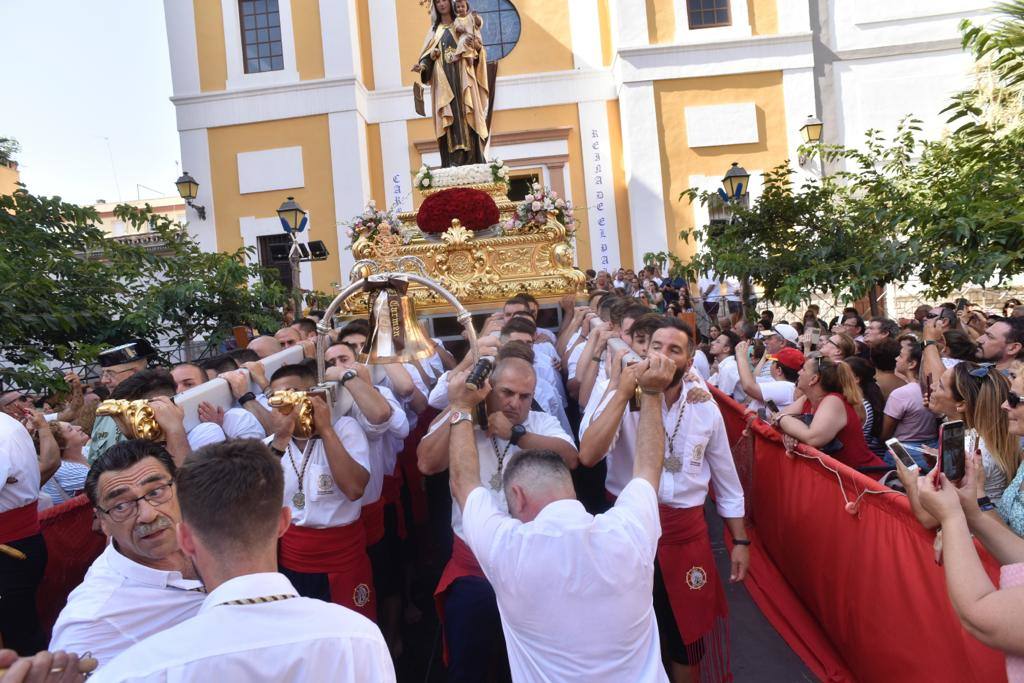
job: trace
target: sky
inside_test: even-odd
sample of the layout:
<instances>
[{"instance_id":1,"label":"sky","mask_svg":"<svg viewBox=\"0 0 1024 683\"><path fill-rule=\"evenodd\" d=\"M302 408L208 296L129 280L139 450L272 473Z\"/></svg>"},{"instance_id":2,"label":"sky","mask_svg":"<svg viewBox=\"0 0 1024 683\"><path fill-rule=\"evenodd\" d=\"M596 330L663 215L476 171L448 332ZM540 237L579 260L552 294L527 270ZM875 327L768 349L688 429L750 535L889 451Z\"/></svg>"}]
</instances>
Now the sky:
<instances>
[{"instance_id":1,"label":"sky","mask_svg":"<svg viewBox=\"0 0 1024 683\"><path fill-rule=\"evenodd\" d=\"M109 201L177 195L173 182L178 177L180 152L171 97L172 89L162 0L0 0L0 26L4 27L3 63L0 67L0 137L13 137L22 145L18 160L22 181L34 195L58 195L76 204L90 204L101 198Z\"/></svg>"}]
</instances>

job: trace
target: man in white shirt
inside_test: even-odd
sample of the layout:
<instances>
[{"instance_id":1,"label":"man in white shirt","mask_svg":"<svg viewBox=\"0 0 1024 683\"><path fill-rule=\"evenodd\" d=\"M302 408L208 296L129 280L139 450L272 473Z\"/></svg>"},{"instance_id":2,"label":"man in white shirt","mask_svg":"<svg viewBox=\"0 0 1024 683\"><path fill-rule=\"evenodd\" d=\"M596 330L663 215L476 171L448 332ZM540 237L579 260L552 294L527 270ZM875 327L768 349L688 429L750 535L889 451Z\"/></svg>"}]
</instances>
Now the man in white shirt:
<instances>
[{"instance_id":1,"label":"man in white shirt","mask_svg":"<svg viewBox=\"0 0 1024 683\"><path fill-rule=\"evenodd\" d=\"M727 675L727 603L715 565L704 515L704 506L710 482L714 482L716 506L735 542L731 559L731 581L742 581L749 565L749 550L743 522L744 498L721 413L701 381L688 379L693 349L693 332L685 323L673 318L665 318L665 326L654 331L648 353L663 353L676 363L675 376L663 395L662 418L665 427L667 452L659 484L660 511L663 533L659 543L655 578L654 601L664 651L672 663L672 680L693 680L697 663ZM640 427L640 414L626 409L636 390L635 375L622 373L616 390L609 393L581 437L581 463L594 465L618 444L624 457L636 453ZM615 474L609 465L609 480Z\"/></svg>"},{"instance_id":2,"label":"man in white shirt","mask_svg":"<svg viewBox=\"0 0 1024 683\"><path fill-rule=\"evenodd\" d=\"M226 409L204 402L199 405L199 417L201 421L213 423L221 427L226 438L253 438L262 439L266 437L266 433L257 418L244 409L237 407ZM176 394L180 394L196 386L203 384L208 381L206 372L193 363L182 363L172 367L171 374L176 384Z\"/></svg>"},{"instance_id":3,"label":"man in white shirt","mask_svg":"<svg viewBox=\"0 0 1024 683\"><path fill-rule=\"evenodd\" d=\"M297 434L298 406L291 410L275 407L270 413L277 426L265 441L279 458L284 474L284 504L291 509L290 524L280 543L280 570L295 586L301 595L336 603L357 611L372 619L376 617L376 594L373 588L371 563L366 552L366 532L360 518L362 497L370 478L369 444L357 420L346 416L333 423L330 410L323 398L314 395L306 397L311 401L313 413L313 435ZM269 390L307 392L317 383L314 373L304 364L283 365L271 377Z\"/></svg>"},{"instance_id":4,"label":"man in white shirt","mask_svg":"<svg viewBox=\"0 0 1024 683\"><path fill-rule=\"evenodd\" d=\"M652 600L654 562L660 530L656 487L659 483L664 447L664 431L660 417L661 393L672 379L675 364L661 355L622 371L638 376L642 387L641 430L633 479L608 513L591 516L576 498L570 471L556 454L542 450L523 450L506 468L501 481L508 511L498 505L480 478L480 464L471 421L460 421L450 429L451 489L463 513L464 536L496 593L514 681L609 681L666 681ZM473 392L465 384L466 372L453 378L453 411L470 414L489 391L489 386Z\"/></svg>"},{"instance_id":5,"label":"man in white shirt","mask_svg":"<svg viewBox=\"0 0 1024 683\"><path fill-rule=\"evenodd\" d=\"M736 358L733 356L736 346L740 343L739 336L728 330L711 342L710 351L717 364L717 371L710 377L709 382L738 402L743 403L747 398L740 384Z\"/></svg>"},{"instance_id":6,"label":"man in white shirt","mask_svg":"<svg viewBox=\"0 0 1024 683\"><path fill-rule=\"evenodd\" d=\"M162 445L144 440L130 440L114 445L95 462L86 481L86 492L94 508L102 530L111 540L104 551L91 565L83 581L70 595L53 628L50 649L92 654L102 667L131 645L196 615L205 595L194 567L179 549L174 528L180 520L180 512L173 482L176 470L174 460Z\"/></svg>"},{"instance_id":7,"label":"man in white shirt","mask_svg":"<svg viewBox=\"0 0 1024 683\"><path fill-rule=\"evenodd\" d=\"M741 386L750 399L749 409L756 412L766 407L769 401L775 404L775 409L781 409L793 403L798 375L806 360L804 355L799 349L784 347L774 355L767 355L765 361L769 364L770 381L762 381L754 375L748 356L749 341L737 343L735 351L736 366L739 372Z\"/></svg>"},{"instance_id":8,"label":"man in white shirt","mask_svg":"<svg viewBox=\"0 0 1024 683\"><path fill-rule=\"evenodd\" d=\"M395 681L394 669L380 631L369 619L337 605L302 597L286 577L277 572L277 539L289 529L290 513L280 504L285 492L281 466L267 448L255 440L240 440L210 446L189 457L176 478L182 518L176 529L180 546L204 579L208 592L194 617L140 642L100 669L93 680L103 683L126 681L338 681L370 683Z\"/></svg>"},{"instance_id":9,"label":"man in white shirt","mask_svg":"<svg viewBox=\"0 0 1024 683\"><path fill-rule=\"evenodd\" d=\"M38 520L38 504L41 483L50 478L59 466L59 452L55 447L48 457L38 457L32 438L24 425L6 413L0 412L0 542L23 554L23 559L0 552L0 638L6 646L26 656L44 648L45 639L36 614L36 593L47 563L47 551ZM39 416L35 424L51 438L48 426Z\"/></svg>"},{"instance_id":10,"label":"man in white shirt","mask_svg":"<svg viewBox=\"0 0 1024 683\"><path fill-rule=\"evenodd\" d=\"M475 431L482 475L497 506L502 507L506 504L502 491L502 471L521 449L546 449L557 453L571 470L576 466L578 454L571 436L562 430L556 418L541 412L531 411L536 378L532 365L520 358L510 357L497 362L489 380L492 390L483 405L486 412L486 426L479 423ZM462 526L462 513L458 504L452 504L452 525L455 535L451 557L435 591L443 624L448 656L448 674L451 681L480 680L487 674L491 651L500 640L500 621L493 591L478 563L466 544ZM440 415L417 448L418 463L421 472L428 475L442 472L449 467L449 436L452 423L474 419L472 415L448 410Z\"/></svg>"},{"instance_id":11,"label":"man in white shirt","mask_svg":"<svg viewBox=\"0 0 1024 683\"><path fill-rule=\"evenodd\" d=\"M698 289L705 311L709 318L713 321L717 320L719 314L720 302L722 297L721 288L722 282L713 270L709 270L698 279Z\"/></svg>"}]
</instances>

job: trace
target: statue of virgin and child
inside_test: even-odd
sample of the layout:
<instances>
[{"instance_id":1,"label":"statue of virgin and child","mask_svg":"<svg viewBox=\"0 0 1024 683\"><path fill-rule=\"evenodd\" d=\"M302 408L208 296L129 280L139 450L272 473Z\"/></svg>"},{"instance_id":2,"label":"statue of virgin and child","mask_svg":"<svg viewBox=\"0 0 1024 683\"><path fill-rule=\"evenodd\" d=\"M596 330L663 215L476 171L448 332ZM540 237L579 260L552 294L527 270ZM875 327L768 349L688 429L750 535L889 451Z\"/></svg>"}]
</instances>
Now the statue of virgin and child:
<instances>
[{"instance_id":1,"label":"statue of virgin and child","mask_svg":"<svg viewBox=\"0 0 1024 683\"><path fill-rule=\"evenodd\" d=\"M411 70L418 73L421 83L431 85L434 131L439 147L442 167L485 163L484 151L489 137L488 122L489 90L486 51L481 34L483 19L472 10L468 0L427 0L430 4L431 27L427 34L419 60Z\"/></svg>"}]
</instances>

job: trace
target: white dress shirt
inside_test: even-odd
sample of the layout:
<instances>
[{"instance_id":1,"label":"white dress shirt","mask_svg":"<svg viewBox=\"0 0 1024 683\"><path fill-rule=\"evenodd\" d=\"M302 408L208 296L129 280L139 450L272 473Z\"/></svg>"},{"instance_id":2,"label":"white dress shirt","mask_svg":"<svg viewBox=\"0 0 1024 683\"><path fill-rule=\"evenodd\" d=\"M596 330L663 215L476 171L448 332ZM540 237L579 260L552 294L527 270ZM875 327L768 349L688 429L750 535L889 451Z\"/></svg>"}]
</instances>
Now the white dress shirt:
<instances>
[{"instance_id":1,"label":"white dress shirt","mask_svg":"<svg viewBox=\"0 0 1024 683\"><path fill-rule=\"evenodd\" d=\"M613 508L602 515L590 515L578 500L561 500L546 505L533 521L525 524L508 516L483 485L470 492L463 517L464 536L495 592L507 646L512 677L515 682L637 682L666 681L652 599L654 563L661 531L656 493L647 481L635 478L625 487Z\"/></svg>"},{"instance_id":2,"label":"white dress shirt","mask_svg":"<svg viewBox=\"0 0 1024 683\"><path fill-rule=\"evenodd\" d=\"M754 399L750 400L749 409L756 411L766 406L767 401L774 401L777 407L781 409L793 403L795 391L795 384L789 381L773 380L759 383L758 387L761 391L764 402Z\"/></svg>"},{"instance_id":3,"label":"white dress shirt","mask_svg":"<svg viewBox=\"0 0 1024 683\"><path fill-rule=\"evenodd\" d=\"M734 356L730 355L718 362L718 371L707 381L738 402L742 403L746 401L747 397L741 386L737 363Z\"/></svg>"},{"instance_id":4,"label":"white dress shirt","mask_svg":"<svg viewBox=\"0 0 1024 683\"><path fill-rule=\"evenodd\" d=\"M553 346L557 341L557 337L554 332L546 328L538 327L537 330L537 334L543 337L546 341L551 343Z\"/></svg>"},{"instance_id":5,"label":"white dress shirt","mask_svg":"<svg viewBox=\"0 0 1024 683\"><path fill-rule=\"evenodd\" d=\"M361 499L352 501L339 489L331 471L323 443L321 439L310 439L306 445L309 455L303 479L304 506L300 508L295 505L293 498L299 489L299 479L297 471L301 473L304 459L303 452L293 440L281 460L284 476L284 505L290 507L293 525L314 528L327 528L343 526L353 523L360 517ZM369 473L371 469L367 438L356 420L344 415L334 424L334 428L345 449L354 460ZM264 442L271 443L274 437L270 436Z\"/></svg>"},{"instance_id":6,"label":"white dress shirt","mask_svg":"<svg viewBox=\"0 0 1024 683\"><path fill-rule=\"evenodd\" d=\"M157 634L130 648L110 664L101 668L91 680L95 683L107 683L120 681L241 683L291 681L342 681L354 683L395 682L395 674L388 650L378 627L360 614L336 604L300 597L288 579L278 573L259 573L236 577L220 585L206 597L195 617ZM235 601L262 598L271 596L290 596L286 599L252 604L231 604Z\"/></svg>"},{"instance_id":7,"label":"white dress shirt","mask_svg":"<svg viewBox=\"0 0 1024 683\"><path fill-rule=\"evenodd\" d=\"M663 469L659 489L659 502L671 507L688 508L703 506L710 482L714 482L717 510L722 517L735 518L744 517L744 496L734 462L723 419L716 403L712 399L691 403L686 400L690 391L706 391L701 383L684 380L680 396L670 408L666 406L663 398L662 411L666 443L666 461L673 455L682 461L682 468L676 473ZM615 453L609 465L609 472L627 458L632 469L632 456L636 451L640 411L632 412L626 407L610 449ZM610 402L614 392L608 392L595 412L594 419L601 415ZM612 481L608 480L605 485L614 493ZM684 410L681 421L677 421L680 410Z\"/></svg>"},{"instance_id":8,"label":"white dress shirt","mask_svg":"<svg viewBox=\"0 0 1024 683\"><path fill-rule=\"evenodd\" d=\"M586 339L572 349L569 356L566 367L567 379L570 380L576 379L576 373L579 361L586 346Z\"/></svg>"},{"instance_id":9,"label":"white dress shirt","mask_svg":"<svg viewBox=\"0 0 1024 683\"><path fill-rule=\"evenodd\" d=\"M348 415L357 421L366 436L368 447L370 477L361 500L364 506L375 502L381 497L384 476L393 472L395 455L395 446L402 443L409 433L409 424L404 410L401 404L391 391L385 387L376 387L391 408L391 417L379 424L372 424L354 401ZM392 469L387 469L390 461Z\"/></svg>"},{"instance_id":10,"label":"white dress shirt","mask_svg":"<svg viewBox=\"0 0 1024 683\"><path fill-rule=\"evenodd\" d=\"M0 411L0 513L23 507L39 499L41 477L39 462L34 444L26 428L19 421Z\"/></svg>"},{"instance_id":11,"label":"white dress shirt","mask_svg":"<svg viewBox=\"0 0 1024 683\"><path fill-rule=\"evenodd\" d=\"M707 381L710 375L710 364L708 359L702 350L698 349L694 352L692 368L703 380Z\"/></svg>"},{"instance_id":12,"label":"white dress shirt","mask_svg":"<svg viewBox=\"0 0 1024 683\"><path fill-rule=\"evenodd\" d=\"M50 649L81 653L90 651L102 667L133 644L196 615L206 595L199 581L183 579L179 572L153 569L123 556L111 542L89 568L82 583L72 591L54 626Z\"/></svg>"},{"instance_id":13,"label":"white dress shirt","mask_svg":"<svg viewBox=\"0 0 1024 683\"><path fill-rule=\"evenodd\" d=\"M497 437L492 440L476 425L474 431L479 460L481 480L499 508L507 512L507 502L500 484L497 490L491 488L491 482L496 473L500 477L505 467L521 449L505 440ZM564 440L575 448L575 444L571 436L563 431L556 418L542 412L530 411L523 425L528 433L557 438ZM452 501L452 526L455 533L464 540L462 525L462 513L456 501ZM447 412L431 426L428 435L434 432L447 422L450 413ZM500 471L498 465L498 455L495 451L495 444L504 457Z\"/></svg>"},{"instance_id":14,"label":"white dress shirt","mask_svg":"<svg viewBox=\"0 0 1024 683\"><path fill-rule=\"evenodd\" d=\"M226 440L225 432L221 426L213 422L201 422L186 433L187 440L192 451L196 451L204 446L212 444L220 443Z\"/></svg>"},{"instance_id":15,"label":"white dress shirt","mask_svg":"<svg viewBox=\"0 0 1024 683\"><path fill-rule=\"evenodd\" d=\"M259 420L245 409L240 407L226 410L224 416L222 427L226 437L230 439L243 439L247 438L264 439L267 435Z\"/></svg>"}]
</instances>

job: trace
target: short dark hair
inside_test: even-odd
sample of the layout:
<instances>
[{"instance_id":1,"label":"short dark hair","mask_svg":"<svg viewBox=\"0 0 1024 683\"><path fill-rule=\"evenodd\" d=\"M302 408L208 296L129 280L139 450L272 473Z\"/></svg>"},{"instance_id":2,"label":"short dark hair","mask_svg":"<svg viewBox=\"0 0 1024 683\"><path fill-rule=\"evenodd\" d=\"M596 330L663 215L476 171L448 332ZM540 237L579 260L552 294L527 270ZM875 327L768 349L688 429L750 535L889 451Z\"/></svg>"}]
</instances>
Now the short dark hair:
<instances>
[{"instance_id":1,"label":"short dark hair","mask_svg":"<svg viewBox=\"0 0 1024 683\"><path fill-rule=\"evenodd\" d=\"M368 321L364 319L356 319L350 321L341 329L338 338L341 339L350 334L358 334L369 337L371 331L370 326Z\"/></svg>"},{"instance_id":2,"label":"short dark hair","mask_svg":"<svg viewBox=\"0 0 1024 683\"><path fill-rule=\"evenodd\" d=\"M537 299L531 294L527 292L522 292L515 297L529 304L537 305L539 308L539 303Z\"/></svg>"},{"instance_id":3,"label":"short dark hair","mask_svg":"<svg viewBox=\"0 0 1024 683\"><path fill-rule=\"evenodd\" d=\"M246 348L244 349L235 349L227 353L239 365L249 362L257 362L261 359L253 350Z\"/></svg>"},{"instance_id":4,"label":"short dark hair","mask_svg":"<svg viewBox=\"0 0 1024 683\"><path fill-rule=\"evenodd\" d=\"M847 320L853 319L859 330L861 335L865 331L866 327L865 323L862 317L858 314L844 314L841 321L844 325Z\"/></svg>"},{"instance_id":5,"label":"short dark hair","mask_svg":"<svg viewBox=\"0 0 1024 683\"><path fill-rule=\"evenodd\" d=\"M295 322L293 325L298 327L302 333L306 335L316 333L317 329L317 322L311 318L305 317Z\"/></svg>"},{"instance_id":6,"label":"short dark hair","mask_svg":"<svg viewBox=\"0 0 1024 683\"><path fill-rule=\"evenodd\" d=\"M735 350L736 346L741 342L740 337L735 332L729 331L722 331L719 336L726 336L728 340L728 344L731 350Z\"/></svg>"},{"instance_id":7,"label":"short dark hair","mask_svg":"<svg viewBox=\"0 0 1024 683\"><path fill-rule=\"evenodd\" d=\"M667 317L657 313L647 312L635 320L630 330L630 336L633 337L639 333L645 334L648 338L658 329L667 325L666 321Z\"/></svg>"},{"instance_id":8,"label":"short dark hair","mask_svg":"<svg viewBox=\"0 0 1024 683\"><path fill-rule=\"evenodd\" d=\"M198 366L203 370L212 370L218 374L238 369L238 360L229 354L221 354L200 362ZM249 351L249 353L259 359L255 352Z\"/></svg>"},{"instance_id":9,"label":"short dark hair","mask_svg":"<svg viewBox=\"0 0 1024 683\"><path fill-rule=\"evenodd\" d=\"M649 307L636 303L630 303L623 312L623 321L627 318L632 318L634 322L644 315L651 313L651 309Z\"/></svg>"},{"instance_id":10,"label":"short dark hair","mask_svg":"<svg viewBox=\"0 0 1024 683\"><path fill-rule=\"evenodd\" d=\"M741 323L739 334L744 338L751 341L754 340L758 330L757 325L752 321L747 320Z\"/></svg>"},{"instance_id":11,"label":"short dark hair","mask_svg":"<svg viewBox=\"0 0 1024 683\"><path fill-rule=\"evenodd\" d=\"M297 377L301 379L316 382L316 372L307 365L303 363L295 363L293 364L287 364L282 366L275 371L270 378L271 384L281 378L290 377Z\"/></svg>"},{"instance_id":12,"label":"short dark hair","mask_svg":"<svg viewBox=\"0 0 1024 683\"><path fill-rule=\"evenodd\" d=\"M994 322L1001 322L1009 326L1010 328L1006 334L1006 343L1019 343L1024 345L1024 317L1001 317ZM1022 351L1018 358L1024 357L1024 351Z\"/></svg>"},{"instance_id":13,"label":"short dark hair","mask_svg":"<svg viewBox=\"0 0 1024 683\"><path fill-rule=\"evenodd\" d=\"M595 270L591 269L585 269L585 274L588 279L593 279L595 278L597 274Z\"/></svg>"},{"instance_id":14,"label":"short dark hair","mask_svg":"<svg viewBox=\"0 0 1024 683\"><path fill-rule=\"evenodd\" d=\"M275 538L284 496L284 479L281 464L266 445L256 439L243 439L208 445L189 455L176 475L177 494L183 520L212 550L221 551L253 547Z\"/></svg>"},{"instance_id":15,"label":"short dark hair","mask_svg":"<svg viewBox=\"0 0 1024 683\"><path fill-rule=\"evenodd\" d=\"M897 341L901 346L901 352L903 343L909 344L909 348L910 356L909 360L917 364L919 370L923 353L923 346L919 340L912 335L904 334L899 337Z\"/></svg>"},{"instance_id":16,"label":"short dark hair","mask_svg":"<svg viewBox=\"0 0 1024 683\"><path fill-rule=\"evenodd\" d=\"M968 333L958 330L947 330L943 334L946 349L950 358L968 361L972 361L976 359L977 345Z\"/></svg>"},{"instance_id":17,"label":"short dark hair","mask_svg":"<svg viewBox=\"0 0 1024 683\"><path fill-rule=\"evenodd\" d=\"M502 475L503 487L507 487L523 469L539 467L547 471L554 476L567 476L571 477L571 473L560 456L552 450L546 449L527 449L519 452L505 467Z\"/></svg>"},{"instance_id":18,"label":"short dark hair","mask_svg":"<svg viewBox=\"0 0 1024 683\"><path fill-rule=\"evenodd\" d=\"M893 320L883 316L875 316L870 319L870 323L878 323L881 327L881 331L885 333L892 339L896 339L899 334L899 325Z\"/></svg>"},{"instance_id":19,"label":"short dark hair","mask_svg":"<svg viewBox=\"0 0 1024 683\"><path fill-rule=\"evenodd\" d=\"M626 311L635 304L635 299L628 297L621 297L611 305L609 310L610 316L610 320L615 326L620 326L625 316Z\"/></svg>"},{"instance_id":20,"label":"short dark hair","mask_svg":"<svg viewBox=\"0 0 1024 683\"><path fill-rule=\"evenodd\" d=\"M895 335L893 335L870 348L870 360L877 370L885 372L894 372L896 365L896 361L901 351L901 344Z\"/></svg>"},{"instance_id":21,"label":"short dark hair","mask_svg":"<svg viewBox=\"0 0 1024 683\"><path fill-rule=\"evenodd\" d=\"M524 305L529 312L531 302L527 295L520 293L510 298L504 302L502 308L509 305Z\"/></svg>"},{"instance_id":22,"label":"short dark hair","mask_svg":"<svg viewBox=\"0 0 1024 683\"><path fill-rule=\"evenodd\" d=\"M665 317L665 323L661 328L668 327L682 331L687 335L689 346L691 352L694 350L696 342L695 334L692 327L678 318Z\"/></svg>"},{"instance_id":23,"label":"short dark hair","mask_svg":"<svg viewBox=\"0 0 1024 683\"><path fill-rule=\"evenodd\" d=\"M519 358L533 365L535 361L535 353L532 347L528 344L522 341L515 340L507 342L499 349L496 359L499 362L507 358Z\"/></svg>"},{"instance_id":24,"label":"short dark hair","mask_svg":"<svg viewBox=\"0 0 1024 683\"><path fill-rule=\"evenodd\" d=\"M532 335L537 334L537 325L530 317L517 315L507 321L500 331L501 336L513 333L522 333Z\"/></svg>"},{"instance_id":25,"label":"short dark hair","mask_svg":"<svg viewBox=\"0 0 1024 683\"><path fill-rule=\"evenodd\" d=\"M87 474L84 486L86 495L93 506L99 505L99 493L98 486L100 477L104 472L125 470L146 458L153 457L163 465L172 479L175 475L177 469L172 457L163 444L141 439L136 439L119 442L115 444L102 453L92 464Z\"/></svg>"},{"instance_id":26,"label":"short dark hair","mask_svg":"<svg viewBox=\"0 0 1024 683\"><path fill-rule=\"evenodd\" d=\"M168 370L164 368L148 368L135 373L120 383L112 392L112 399L138 400L146 398L155 392L165 393L169 396L176 395L176 383Z\"/></svg>"},{"instance_id":27,"label":"short dark hair","mask_svg":"<svg viewBox=\"0 0 1024 683\"><path fill-rule=\"evenodd\" d=\"M205 368L195 363L189 362L184 362L176 364L172 367L172 371L176 369L187 367L191 367L196 369L200 371L203 375L203 380L206 380Z\"/></svg>"}]
</instances>

